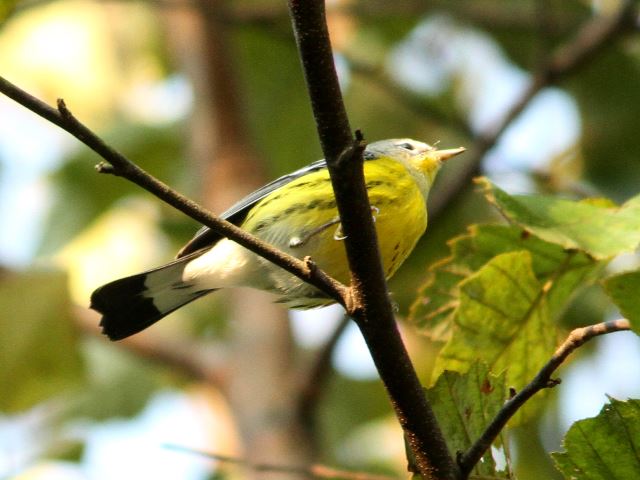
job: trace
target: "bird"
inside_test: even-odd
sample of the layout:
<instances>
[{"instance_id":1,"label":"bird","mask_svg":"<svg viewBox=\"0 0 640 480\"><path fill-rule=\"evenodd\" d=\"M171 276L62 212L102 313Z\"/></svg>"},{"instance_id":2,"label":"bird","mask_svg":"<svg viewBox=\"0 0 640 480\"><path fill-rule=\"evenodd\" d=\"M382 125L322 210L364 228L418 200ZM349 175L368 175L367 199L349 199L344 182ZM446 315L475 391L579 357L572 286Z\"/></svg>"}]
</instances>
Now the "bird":
<instances>
[{"instance_id":1,"label":"bird","mask_svg":"<svg viewBox=\"0 0 640 480\"><path fill-rule=\"evenodd\" d=\"M121 340L147 328L177 309L213 291L229 287L247 286L275 293L278 301L293 309L308 309L335 303L326 294L229 239L204 226L179 252L172 262L148 271L116 280L97 288L91 295L91 308L102 314L100 325L104 334L111 340ZM221 217L281 250L298 258L311 257L317 266L339 281L348 283L350 276L344 245L344 239L326 161L318 160L300 169L276 179L246 196L223 213ZM377 235L385 276L389 279L408 257L427 228L427 197L443 162L463 152L463 147L441 150L429 144L407 138L382 140L368 144L363 153L365 182Z\"/></svg>"}]
</instances>

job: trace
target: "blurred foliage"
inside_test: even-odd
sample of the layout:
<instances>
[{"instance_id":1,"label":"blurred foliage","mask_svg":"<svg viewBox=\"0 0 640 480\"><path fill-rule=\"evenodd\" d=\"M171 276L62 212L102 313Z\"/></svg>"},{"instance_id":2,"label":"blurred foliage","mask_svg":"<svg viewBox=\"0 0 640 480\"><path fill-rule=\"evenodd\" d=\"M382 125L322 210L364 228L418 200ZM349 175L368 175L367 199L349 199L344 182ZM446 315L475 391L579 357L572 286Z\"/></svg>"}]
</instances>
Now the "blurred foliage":
<instances>
[{"instance_id":1,"label":"blurred foliage","mask_svg":"<svg viewBox=\"0 0 640 480\"><path fill-rule=\"evenodd\" d=\"M285 40L262 29L243 27L234 34L234 46L238 56L237 64L244 92L243 101L252 135L272 176L280 176L322 157L309 102L299 61L292 37Z\"/></svg>"},{"instance_id":2,"label":"blurred foliage","mask_svg":"<svg viewBox=\"0 0 640 480\"><path fill-rule=\"evenodd\" d=\"M14 11L20 0L5 0L0 3L0 26Z\"/></svg>"},{"instance_id":3,"label":"blurred foliage","mask_svg":"<svg viewBox=\"0 0 640 480\"><path fill-rule=\"evenodd\" d=\"M66 161L51 177L55 189L41 244L41 254L51 254L57 252L79 234L89 223L124 197L131 195L146 195L139 187L111 176L98 174L92 167L101 160L96 154L83 146ZM126 156L164 182L173 185L178 189L184 188L186 172L184 168L183 152L183 129L170 125L162 128L118 123L117 127L102 136L108 144L117 144L120 151Z\"/></svg>"},{"instance_id":4,"label":"blurred foliage","mask_svg":"<svg viewBox=\"0 0 640 480\"><path fill-rule=\"evenodd\" d=\"M520 22L517 27L493 30L493 37L517 65L526 70L534 70L543 67L543 61L548 54L571 39L581 24L591 18L592 13L589 5L585 2L577 0L547 0L543 1L533 0L527 0L520 2L510 2L511 14ZM492 11L499 11L504 15L509 14L498 2L488 1L486 5L487 9L483 16L478 16L476 21L480 27L489 22Z\"/></svg>"},{"instance_id":5,"label":"blurred foliage","mask_svg":"<svg viewBox=\"0 0 640 480\"><path fill-rule=\"evenodd\" d=\"M560 479L564 478L557 470L551 458L548 453L548 446L544 445L544 439L540 434L537 427L534 422L511 429L509 437L515 447L516 447L513 456L519 458L515 465L516 479L521 480L537 480L541 479L550 480Z\"/></svg>"},{"instance_id":6,"label":"blurred foliage","mask_svg":"<svg viewBox=\"0 0 640 480\"><path fill-rule=\"evenodd\" d=\"M526 176L528 188L558 196L510 195L524 183L505 190L483 182L486 201L469 187L430 222L429 231L389 286L401 315L408 311L412 325L432 343L417 348L442 348L437 359L423 364L419 375L434 384L428 392L454 451L466 448L499 407L508 387L521 388L551 355L564 329L600 321L616 306L637 325L638 268L606 278L603 289L595 280L604 277L608 262L622 251L635 251L640 237L638 194L640 182L640 136L636 133L640 101L640 41L636 35L611 43L558 85L577 104L581 134L571 146L571 177L550 158L541 164L514 167L522 153L514 149L500 167ZM329 13L352 128L362 128L368 141L404 135L443 145L474 147L467 104L477 92L464 83L466 70L438 74L444 84L432 94L405 88L387 62L406 40L436 14L455 21L455 31L489 38L512 72L535 74L552 51L565 44L595 13L593 2L573 0L437 0L432 2L364 0L337 4ZM106 141L165 182L190 195L201 190L202 172L187 141L190 124L182 117L154 120L152 107L142 119L129 103L154 102L139 95L144 88L186 75L179 68L165 19L176 12L147 2L52 2L0 0L0 41L36 38L41 23L74 13L67 10L91 10L82 20L92 33L91 43L76 42L94 63L80 64L59 78L51 68L74 63L52 59L39 69L28 63L32 56L19 54L20 64L0 67L50 101L61 95L73 99L70 108L99 129ZM35 268L1 274L0 285L0 410L7 416L43 406L63 404L56 427L61 429L79 420L98 422L137 415L160 389L189 385L192 379L79 333L64 272ZM227 29L249 138L270 176L276 177L321 157L302 72L282 1L229 2ZM45 263L88 230L95 219L124 206L127 198L148 195L118 178L96 174L91 167L100 160L81 146L65 154L47 178L49 209L41 227L39 261ZM390 473L395 470L381 451L379 463L369 457L350 463L351 444L392 413L380 382L354 380L334 371L318 411L319 456L329 462ZM585 448L590 441L599 453L616 457L600 444L605 439L628 454L631 443L613 414L620 411L632 429L637 419L637 401L612 402L598 417L573 426L556 461L567 478L574 478L576 467L596 473L601 467ZM534 400L525 424L510 437L518 453L515 470L519 478L551 478L549 460L536 411L544 403ZM175 331L202 340L226 340L227 309L214 298L189 306ZM194 232L194 223L164 206L156 223L176 247ZM414 65L413 80L425 78L432 68L446 70L458 53L445 47L455 42L429 37L419 48L441 59L444 66ZM447 193L453 179L474 154L472 147L466 158L446 168L431 195ZM82 455L82 440L64 449L51 449L72 460ZM586 192L612 198L620 207L609 201L568 201ZM476 473L490 476L497 470L489 454ZM8 175L11 158L1 151L3 180ZM497 210L511 225L487 225L498 217ZM621 461L619 478L634 478ZM593 349L586 346L580 356L587 362ZM547 138L537 138L534 147L546 145ZM579 439L578 431L587 428L588 436ZM498 68L489 58L484 69ZM492 368L488 373L479 358ZM575 478L610 478L584 475Z\"/></svg>"},{"instance_id":7,"label":"blurred foliage","mask_svg":"<svg viewBox=\"0 0 640 480\"><path fill-rule=\"evenodd\" d=\"M323 432L323 440L325 448L333 456L340 457L339 450L343 447L343 443L356 428L390 413L390 406L384 395L384 388L378 381L356 381L337 374L327 386L326 396L321 407L321 428ZM359 408L353 409L352 406L357 404Z\"/></svg>"},{"instance_id":8,"label":"blurred foliage","mask_svg":"<svg viewBox=\"0 0 640 480\"><path fill-rule=\"evenodd\" d=\"M617 48L609 46L598 61L587 65L581 70L580 75L568 81L567 86L570 92L574 94L581 110L582 132L581 145L585 160L585 176L608 196L619 202L637 193L637 187L640 183L640 139L634 127L636 116L635 109L628 106L640 104L640 89L628 83L632 79L640 79L639 40L636 36L620 44Z\"/></svg>"},{"instance_id":9,"label":"blurred foliage","mask_svg":"<svg viewBox=\"0 0 640 480\"><path fill-rule=\"evenodd\" d=\"M560 319L561 326L566 329L571 329L600 322L611 313L611 305L605 293L600 285L595 284L593 285L587 285L581 290L575 291L575 297L565 312ZM587 344L583 349L589 349Z\"/></svg>"},{"instance_id":10,"label":"blurred foliage","mask_svg":"<svg viewBox=\"0 0 640 480\"><path fill-rule=\"evenodd\" d=\"M640 271L635 271L627 272L610 277L605 280L604 285L607 292L623 314L631 323L632 328L635 332L640 334L640 297L637 293L640 289Z\"/></svg>"},{"instance_id":11,"label":"blurred foliage","mask_svg":"<svg viewBox=\"0 0 640 480\"><path fill-rule=\"evenodd\" d=\"M23 411L83 385L83 360L78 347L78 334L72 320L72 307L67 291L66 276L63 272L48 271L29 271L18 274L4 271L0 277L0 326L0 389L3 393L0 397L0 411L9 412Z\"/></svg>"},{"instance_id":12,"label":"blurred foliage","mask_svg":"<svg viewBox=\"0 0 640 480\"><path fill-rule=\"evenodd\" d=\"M131 354L111 348L104 343L93 340L84 344L83 351L86 359L87 369L91 374L84 386L83 391L78 394L77 400L65 413L68 418L78 418L100 420L106 420L121 417L131 417L139 413L147 403L150 397L160 388L166 388L172 384L170 373L163 369Z\"/></svg>"}]
</instances>

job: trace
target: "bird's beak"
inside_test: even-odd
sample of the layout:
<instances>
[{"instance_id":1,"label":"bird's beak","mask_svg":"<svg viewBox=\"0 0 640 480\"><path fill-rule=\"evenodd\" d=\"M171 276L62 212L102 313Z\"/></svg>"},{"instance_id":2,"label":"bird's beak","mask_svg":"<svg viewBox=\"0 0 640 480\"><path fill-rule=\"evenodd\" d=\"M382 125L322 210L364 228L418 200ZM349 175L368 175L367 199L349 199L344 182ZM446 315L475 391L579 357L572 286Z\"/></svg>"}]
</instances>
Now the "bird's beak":
<instances>
[{"instance_id":1,"label":"bird's beak","mask_svg":"<svg viewBox=\"0 0 640 480\"><path fill-rule=\"evenodd\" d=\"M443 150L438 150L432 153L432 155L442 162L446 161L449 159L462 153L466 150L463 146L458 148Z\"/></svg>"}]
</instances>

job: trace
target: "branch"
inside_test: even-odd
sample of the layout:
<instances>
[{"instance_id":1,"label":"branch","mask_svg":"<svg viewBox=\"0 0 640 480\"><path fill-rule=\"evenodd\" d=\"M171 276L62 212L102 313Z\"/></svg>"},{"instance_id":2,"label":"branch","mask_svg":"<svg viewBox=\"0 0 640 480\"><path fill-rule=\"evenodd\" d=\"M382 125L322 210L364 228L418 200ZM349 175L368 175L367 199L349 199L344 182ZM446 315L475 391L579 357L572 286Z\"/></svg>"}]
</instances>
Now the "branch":
<instances>
[{"instance_id":1,"label":"branch","mask_svg":"<svg viewBox=\"0 0 640 480\"><path fill-rule=\"evenodd\" d=\"M636 22L638 8L632 0L626 0L618 13L607 17L597 16L583 26L572 40L559 49L545 61L541 62L541 68L535 73L529 86L507 112L501 121L489 131L479 135L470 150L471 155L455 177L451 178L446 187L431 196L429 204L429 216L431 224L461 191L467 188L473 178L480 173L480 164L485 155L497 142L503 133L541 90L562 80L599 54L601 50L625 34L638 29ZM349 62L355 74L359 74L388 93L414 113L451 125L465 135L471 134L468 126L458 118L432 105L426 104L423 99L397 85L385 75L381 69L350 58ZM445 6L454 8L456 14L472 22L485 24L489 27L495 26L496 22L502 27L509 25L515 28L533 28L535 24L529 10L518 7L487 12L486 4L479 7L473 5L453 6L445 1L430 2L430 8ZM376 3L366 2L366 12L362 11L363 5L356 4L345 7L340 4L331 8L342 9L359 14L370 14L374 11L387 17L401 10L401 14L423 14L426 6L419 2L406 2L389 7L388 3ZM268 12L259 9L253 13L233 11L241 21L252 21L253 15L257 21L273 20L279 16L279 12L272 10ZM562 24L560 30L565 32L574 22L574 18L568 15L561 18Z\"/></svg>"},{"instance_id":2,"label":"branch","mask_svg":"<svg viewBox=\"0 0 640 480\"><path fill-rule=\"evenodd\" d=\"M479 173L479 166L485 154L493 147L504 132L541 90L560 81L575 72L621 36L637 29L638 5L632 0L626 0L618 12L605 18L598 17L586 23L578 32L572 41L557 50L534 76L528 87L496 126L490 131L479 136L471 149L472 157L451 181L446 189L440 195L432 197L430 204L430 218L434 218L460 192L469 185L473 177Z\"/></svg>"},{"instance_id":3,"label":"branch","mask_svg":"<svg viewBox=\"0 0 640 480\"><path fill-rule=\"evenodd\" d=\"M73 116L62 101L58 101L58 110L54 109L0 77L0 92L73 135L105 159L110 165L100 164L97 169L103 173L111 173L128 179L199 222L269 260L318 288L348 309L360 322L361 328L387 387L401 423L416 453L418 463L427 479L431 472L444 472L440 479L453 477L446 472L452 472L455 468L433 413L427 404L421 387L396 328L379 259L375 259L377 248L363 180L361 160L356 172L342 173L333 183L338 185L336 197L341 210L344 233L355 239L362 224L368 225L368 241L358 243L352 240L348 249L354 272L354 289L350 290L318 269L310 259L300 260L280 252L231 224L218 218L148 174L105 143L96 135ZM332 109L342 102L336 79L329 97L313 93L313 98L320 98L321 102L314 104L316 116L322 118L321 139L328 152L327 157L332 171L338 163L343 166L350 163L343 161L352 156L360 158L364 146L360 140L353 144L350 136L339 136L338 131L350 131L342 106L344 123L334 122ZM352 185L360 185L355 198L365 199L351 212L344 207L351 202ZM334 73L330 47L322 54L326 61L322 68L329 67ZM379 279L377 288L363 291L370 278ZM365 256L357 257L357 246L365 244ZM380 322L374 325L363 321L368 318L379 318ZM348 149L331 147L336 145L349 145ZM374 256L371 268L366 257ZM338 103L330 101L330 96L339 99ZM303 33L299 38L305 37L307 30L302 28ZM326 36L326 25L323 20L324 35ZM386 303L388 308L379 308ZM327 83L321 90L326 90Z\"/></svg>"},{"instance_id":4,"label":"branch","mask_svg":"<svg viewBox=\"0 0 640 480\"><path fill-rule=\"evenodd\" d=\"M635 24L637 12L637 8L633 0L627 0L616 14L605 18L596 18L585 24L576 35L573 40L557 50L534 76L529 86L516 103L512 106L493 132L481 137L480 142L485 147L485 151L492 147L500 136L511 123L525 108L536 94L546 87L556 83L562 78L572 74L616 38L637 28Z\"/></svg>"},{"instance_id":5,"label":"branch","mask_svg":"<svg viewBox=\"0 0 640 480\"><path fill-rule=\"evenodd\" d=\"M250 250L318 288L343 306L349 289L322 271L309 259L301 260L282 252L232 224L216 216L193 201L182 195L149 174L109 146L94 133L74 117L62 100L58 100L58 110L54 109L0 76L0 92L74 136L107 161L109 165L102 163L96 167L99 172L120 176L136 184L193 219Z\"/></svg>"},{"instance_id":6,"label":"branch","mask_svg":"<svg viewBox=\"0 0 640 480\"><path fill-rule=\"evenodd\" d=\"M419 472L425 479L451 479L456 477L456 466L451 457L439 425L425 395L398 331L388 293L364 182L362 153L363 149L362 137L358 133L353 140L336 73L326 21L324 0L289 0L288 5L320 140L331 178L342 227L346 237L345 247L351 273L351 297L346 306L347 312L358 324L414 454Z\"/></svg>"},{"instance_id":7,"label":"branch","mask_svg":"<svg viewBox=\"0 0 640 480\"><path fill-rule=\"evenodd\" d=\"M534 394L545 388L552 388L562 382L558 379L552 379L551 375L566 359L572 352L594 337L611 333L630 330L630 322L625 319L619 319L574 329L556 351L552 357L531 382L507 401L481 436L457 461L464 478L470 473L473 467L477 464L510 419Z\"/></svg>"},{"instance_id":8,"label":"branch","mask_svg":"<svg viewBox=\"0 0 640 480\"><path fill-rule=\"evenodd\" d=\"M194 454L222 462L241 466L257 472L266 472L293 475L299 477L319 479L364 480L399 480L395 477L391 476L335 469L324 465L316 464L308 466L297 466L260 463L251 462L245 459L226 455L206 452L177 445L164 445L169 449Z\"/></svg>"}]
</instances>

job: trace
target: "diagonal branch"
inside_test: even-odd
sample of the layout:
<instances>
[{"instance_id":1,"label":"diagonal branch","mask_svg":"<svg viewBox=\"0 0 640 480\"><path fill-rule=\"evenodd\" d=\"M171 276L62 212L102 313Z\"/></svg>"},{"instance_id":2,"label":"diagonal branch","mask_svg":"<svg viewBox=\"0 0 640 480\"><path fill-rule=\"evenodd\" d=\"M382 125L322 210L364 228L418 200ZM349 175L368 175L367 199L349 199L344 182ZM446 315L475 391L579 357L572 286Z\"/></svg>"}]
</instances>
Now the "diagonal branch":
<instances>
[{"instance_id":1,"label":"diagonal branch","mask_svg":"<svg viewBox=\"0 0 640 480\"><path fill-rule=\"evenodd\" d=\"M302 261L277 250L209 212L150 175L112 148L73 116L63 101L59 101L57 111L0 76L0 92L76 137L108 162L97 167L99 171L124 177L196 220L269 260L316 287L344 306L359 319L364 333L389 392L399 417L426 477L430 477L431 472L442 473L438 478L451 478L450 472L455 468L432 412L426 401L421 387L396 328L379 260L369 263L366 256L360 257L353 253L358 244L351 241L351 258L357 257L354 278L355 289L350 290L318 269L309 258ZM322 124L330 127L324 129L321 137L329 152L327 158L334 169L336 164L347 165L349 157L360 157L359 172L343 173L336 182L338 201L342 206L344 232L352 237L358 237L359 225L368 224L369 235L360 245L365 245L365 250L375 256L377 248L362 176L361 155L364 146L360 140L353 145L350 134L342 138L347 143L333 142L340 138L337 127L349 133L348 123L334 123L332 109L342 103L339 88L331 93L338 101L325 103L326 98L316 105L316 113L325 114ZM346 207L353 192L352 185L360 185L356 198L364 199L352 213ZM369 284L369 278L380 278L377 289L365 290L361 286ZM334 68L329 46L324 57L329 59L330 70ZM341 147L332 149L330 145L349 145L346 150ZM377 318L380 322L364 322L368 318ZM369 316L363 316L362 312L369 312ZM326 35L326 23L322 23ZM352 180L354 174L359 183Z\"/></svg>"},{"instance_id":2,"label":"diagonal branch","mask_svg":"<svg viewBox=\"0 0 640 480\"><path fill-rule=\"evenodd\" d=\"M289 0L289 10L313 110L319 137L328 166L343 230L346 237L345 247L351 273L351 299L346 303L347 312L358 324L414 454L419 472L425 479L451 479L457 477L456 467L449 453L441 430L422 388L397 328L380 258L376 235L370 213L370 207L365 187L362 163L363 142L360 134L353 140L335 69L332 50L326 22L324 0Z\"/></svg>"},{"instance_id":3,"label":"diagonal branch","mask_svg":"<svg viewBox=\"0 0 640 480\"><path fill-rule=\"evenodd\" d=\"M540 63L541 67L533 73L530 84L497 124L477 136L473 145L469 150L471 154L456 176L449 181L446 187L431 196L429 204L429 214L431 224L441 214L444 209L458 194L469 186L472 179L480 173L480 164L486 153L497 143L501 136L538 93L545 88L560 82L597 57L603 49L625 35L638 30L637 18L640 10L634 0L625 0L617 13L607 16L599 15L584 24L573 38ZM365 77L372 83L394 96L394 99L414 113L439 121L454 128L464 135L471 135L469 128L461 119L427 103L422 99L398 85L384 74L383 69L352 58L347 58L354 73ZM454 8L455 12L463 18L476 20L481 17L495 23L496 15L505 15L498 23L519 24L525 22L530 29L531 16L528 12L526 18L522 11L509 11L506 15L504 9L487 14L486 6L478 8L465 4L464 9ZM260 12L254 11L255 17L249 12L234 11L235 15L245 21L249 21L253 18L263 23L266 17L272 20L280 14L272 10ZM388 13L385 6L381 7L385 15L402 8L394 4ZM574 18L565 18L563 30L567 30ZM416 3L419 12L423 12L424 5ZM355 9L360 13L361 6L356 5Z\"/></svg>"},{"instance_id":4,"label":"diagonal branch","mask_svg":"<svg viewBox=\"0 0 640 480\"><path fill-rule=\"evenodd\" d=\"M572 352L594 337L611 333L630 330L630 322L626 319L619 319L574 329L556 351L552 357L531 382L507 401L477 441L457 461L465 479L473 467L477 464L510 419L534 394L545 388L551 388L560 383L560 379L552 379L551 376L560 366Z\"/></svg>"},{"instance_id":5,"label":"diagonal branch","mask_svg":"<svg viewBox=\"0 0 640 480\"><path fill-rule=\"evenodd\" d=\"M92 131L73 116L62 100L58 100L58 110L53 108L14 85L0 76L0 92L74 136L103 158L109 165L102 163L97 166L99 172L120 176L136 184L195 220L250 250L318 288L337 302L344 305L347 298L348 288L318 268L310 259L300 260L273 247L234 225L216 216L193 201L182 195L146 172L108 145Z\"/></svg>"},{"instance_id":6,"label":"diagonal branch","mask_svg":"<svg viewBox=\"0 0 640 480\"><path fill-rule=\"evenodd\" d=\"M616 14L604 18L598 17L586 23L577 33L573 39L555 52L534 75L528 87L495 127L478 137L471 149L472 157L450 182L446 190L441 191L440 195L431 197L430 208L430 218L434 218L455 197L470 184L472 178L479 174L480 164L484 156L497 142L504 132L542 89L557 83L575 72L598 55L607 46L624 35L638 30L637 19L640 10L634 0L625 0L622 6Z\"/></svg>"}]
</instances>

